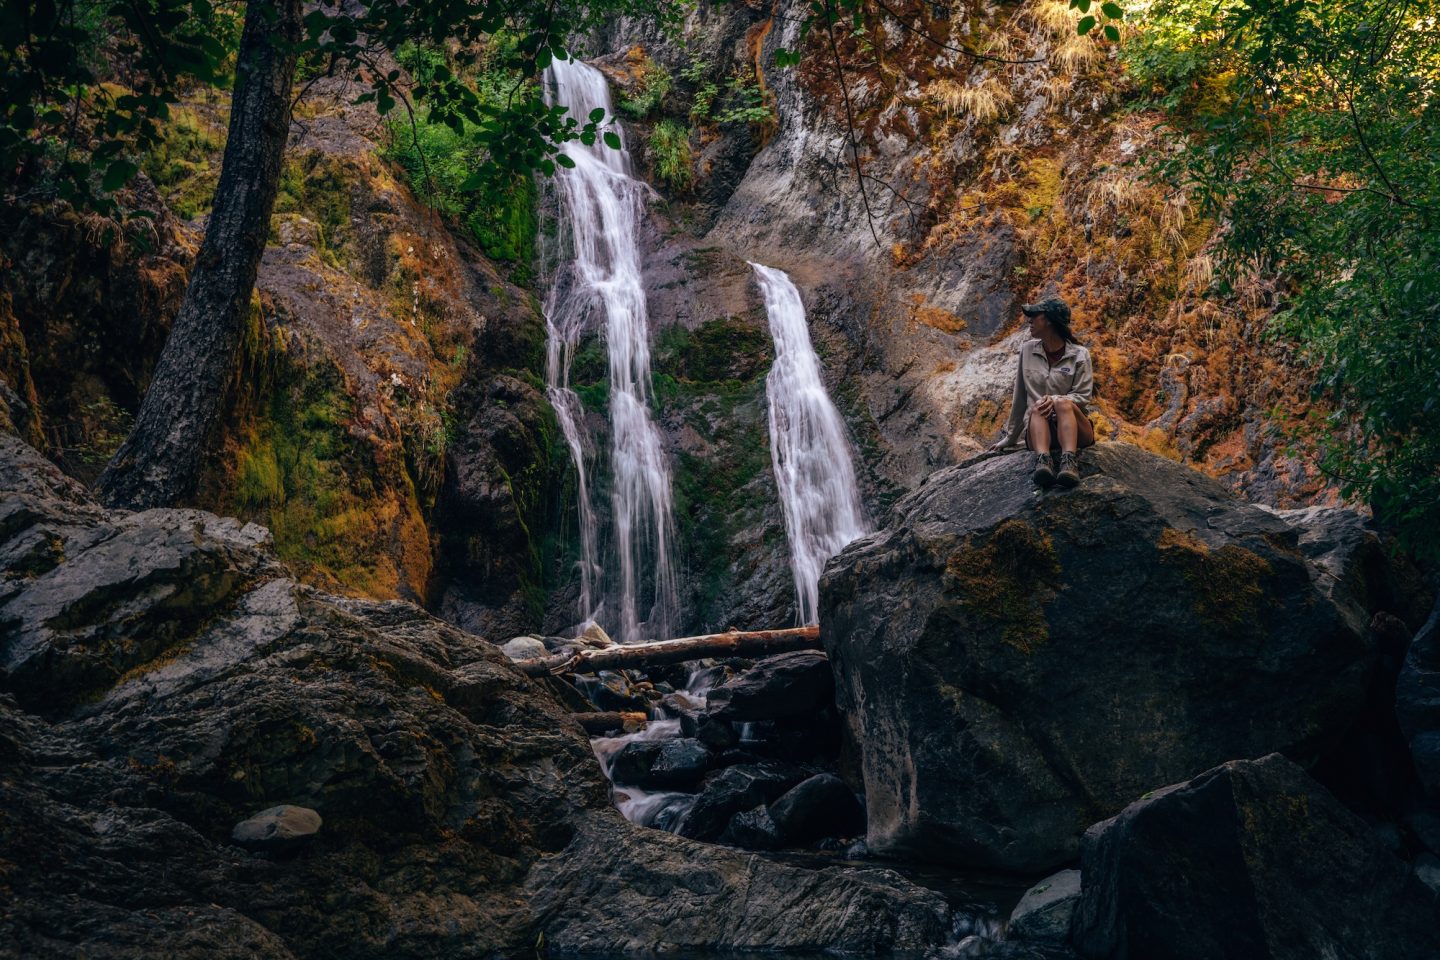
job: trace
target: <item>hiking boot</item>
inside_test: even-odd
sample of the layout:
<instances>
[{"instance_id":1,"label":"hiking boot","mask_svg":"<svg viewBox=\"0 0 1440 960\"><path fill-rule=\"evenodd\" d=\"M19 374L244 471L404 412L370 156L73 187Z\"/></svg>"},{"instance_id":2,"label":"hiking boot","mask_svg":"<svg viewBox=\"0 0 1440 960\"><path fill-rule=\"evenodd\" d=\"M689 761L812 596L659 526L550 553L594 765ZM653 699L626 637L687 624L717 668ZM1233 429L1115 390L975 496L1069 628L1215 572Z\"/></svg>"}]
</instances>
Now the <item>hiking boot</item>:
<instances>
[{"instance_id":1,"label":"hiking boot","mask_svg":"<svg viewBox=\"0 0 1440 960\"><path fill-rule=\"evenodd\" d=\"M1061 452L1060 457L1060 469L1056 479L1060 485L1069 488L1076 486L1080 479L1078 471L1078 452Z\"/></svg>"},{"instance_id":2,"label":"hiking boot","mask_svg":"<svg viewBox=\"0 0 1440 960\"><path fill-rule=\"evenodd\" d=\"M1036 454L1036 464L1031 478L1035 484L1043 488L1047 488L1054 484L1056 477L1050 455L1042 452Z\"/></svg>"}]
</instances>

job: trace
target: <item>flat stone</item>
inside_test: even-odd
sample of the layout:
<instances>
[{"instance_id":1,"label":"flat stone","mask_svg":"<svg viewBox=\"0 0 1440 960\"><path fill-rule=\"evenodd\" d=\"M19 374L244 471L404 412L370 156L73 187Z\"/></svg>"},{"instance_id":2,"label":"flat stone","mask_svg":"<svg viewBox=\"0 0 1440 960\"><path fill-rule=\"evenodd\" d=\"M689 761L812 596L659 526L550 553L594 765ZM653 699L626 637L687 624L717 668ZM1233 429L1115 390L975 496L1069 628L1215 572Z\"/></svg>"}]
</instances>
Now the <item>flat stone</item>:
<instances>
[{"instance_id":1,"label":"flat stone","mask_svg":"<svg viewBox=\"0 0 1440 960\"><path fill-rule=\"evenodd\" d=\"M262 811L236 825L232 831L232 841L252 849L288 849L310 838L320 830L323 822L319 813L310 808L293 805L280 805Z\"/></svg>"}]
</instances>

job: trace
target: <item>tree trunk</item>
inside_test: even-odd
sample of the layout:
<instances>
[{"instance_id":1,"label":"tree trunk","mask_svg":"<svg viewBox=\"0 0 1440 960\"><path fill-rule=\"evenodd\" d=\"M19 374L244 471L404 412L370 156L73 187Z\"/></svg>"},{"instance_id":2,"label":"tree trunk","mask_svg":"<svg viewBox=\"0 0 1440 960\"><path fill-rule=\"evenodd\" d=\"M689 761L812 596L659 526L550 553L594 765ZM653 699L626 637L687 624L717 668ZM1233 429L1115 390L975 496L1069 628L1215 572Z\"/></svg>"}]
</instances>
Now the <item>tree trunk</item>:
<instances>
[{"instance_id":1,"label":"tree trunk","mask_svg":"<svg viewBox=\"0 0 1440 960\"><path fill-rule=\"evenodd\" d=\"M814 626L778 630L733 632L685 638L653 643L615 646L602 649L516 661L514 665L528 676L537 677L558 673L593 673L602 670L642 668L723 656L761 656L804 649L820 649L819 628Z\"/></svg>"},{"instance_id":2,"label":"tree trunk","mask_svg":"<svg viewBox=\"0 0 1440 960\"><path fill-rule=\"evenodd\" d=\"M198 483L202 460L216 434L236 374L259 263L265 248L289 129L291 94L301 29L301 0L249 0L239 49L228 133L213 208L182 304L131 432L97 482L97 494L108 505L137 509L175 504L192 495Z\"/></svg>"}]
</instances>

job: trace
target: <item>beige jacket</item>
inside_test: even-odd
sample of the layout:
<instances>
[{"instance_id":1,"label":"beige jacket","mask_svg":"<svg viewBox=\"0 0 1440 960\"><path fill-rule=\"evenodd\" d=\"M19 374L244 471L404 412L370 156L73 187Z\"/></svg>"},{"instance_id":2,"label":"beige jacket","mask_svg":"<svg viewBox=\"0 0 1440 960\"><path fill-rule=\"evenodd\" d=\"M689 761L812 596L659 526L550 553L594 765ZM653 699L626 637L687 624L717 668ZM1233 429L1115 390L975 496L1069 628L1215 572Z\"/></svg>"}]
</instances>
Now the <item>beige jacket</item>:
<instances>
[{"instance_id":1,"label":"beige jacket","mask_svg":"<svg viewBox=\"0 0 1440 960\"><path fill-rule=\"evenodd\" d=\"M1052 369L1049 365L1040 339L1029 339L1021 345L1009 419L1006 426L1005 447L1017 446L1025 430L1028 410L1041 398L1047 396L1063 397L1074 402L1081 412L1088 413L1088 405L1093 397L1093 368L1088 349L1077 344L1066 342L1064 354Z\"/></svg>"}]
</instances>

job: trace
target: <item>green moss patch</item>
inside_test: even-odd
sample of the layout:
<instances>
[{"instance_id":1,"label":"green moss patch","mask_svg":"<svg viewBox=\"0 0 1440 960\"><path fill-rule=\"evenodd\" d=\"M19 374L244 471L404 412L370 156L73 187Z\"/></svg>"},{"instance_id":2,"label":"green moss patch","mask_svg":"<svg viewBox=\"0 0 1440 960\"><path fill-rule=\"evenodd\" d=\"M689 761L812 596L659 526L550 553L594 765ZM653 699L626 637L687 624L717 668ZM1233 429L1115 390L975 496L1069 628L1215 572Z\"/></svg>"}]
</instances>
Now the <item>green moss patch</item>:
<instances>
[{"instance_id":1,"label":"green moss patch","mask_svg":"<svg viewBox=\"0 0 1440 960\"><path fill-rule=\"evenodd\" d=\"M1012 519L1000 524L982 544L970 539L947 560L946 575L960 595L960 604L972 620L994 624L1002 641L1025 654L1033 653L1037 644L1049 639L1049 627L1043 609L1044 602L1059 586L1061 568L1052 540L1041 530L1028 522Z\"/></svg>"},{"instance_id":2,"label":"green moss patch","mask_svg":"<svg viewBox=\"0 0 1440 960\"><path fill-rule=\"evenodd\" d=\"M1266 595L1264 585L1274 572L1271 564L1262 557L1240 546L1228 543L1214 551L1191 533L1167 527L1163 530L1157 543L1162 563L1178 569L1193 591L1192 607L1195 613L1215 623L1226 626L1241 626L1255 621Z\"/></svg>"}]
</instances>

